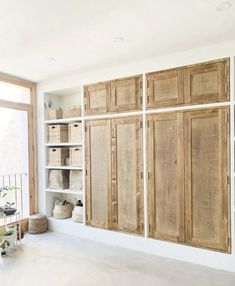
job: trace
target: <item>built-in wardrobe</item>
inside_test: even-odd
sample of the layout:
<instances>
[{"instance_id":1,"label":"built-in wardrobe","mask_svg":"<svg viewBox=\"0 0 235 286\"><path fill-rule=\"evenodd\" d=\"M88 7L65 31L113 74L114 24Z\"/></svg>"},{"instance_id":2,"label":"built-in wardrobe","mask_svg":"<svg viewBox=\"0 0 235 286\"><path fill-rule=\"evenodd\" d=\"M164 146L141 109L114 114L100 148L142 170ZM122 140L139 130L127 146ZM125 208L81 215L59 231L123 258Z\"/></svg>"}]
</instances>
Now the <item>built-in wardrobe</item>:
<instances>
[{"instance_id":1,"label":"built-in wardrobe","mask_svg":"<svg viewBox=\"0 0 235 286\"><path fill-rule=\"evenodd\" d=\"M230 219L229 156L229 107L225 104L229 99L229 59L224 59L215 61L145 74L145 94L143 94L143 76L136 76L84 86L84 90L86 122L85 126L86 140L86 224L91 226L143 235L146 228L149 237L169 241L226 252L230 251ZM144 225L144 205L147 209L147 225ZM146 188L144 189L144 172L146 176ZM144 109L142 103L144 97L146 104ZM144 204L144 192L148 202ZM145 162L143 162L143 155L146 150ZM143 121L147 123L143 132ZM217 101L224 103L216 106Z\"/></svg>"}]
</instances>

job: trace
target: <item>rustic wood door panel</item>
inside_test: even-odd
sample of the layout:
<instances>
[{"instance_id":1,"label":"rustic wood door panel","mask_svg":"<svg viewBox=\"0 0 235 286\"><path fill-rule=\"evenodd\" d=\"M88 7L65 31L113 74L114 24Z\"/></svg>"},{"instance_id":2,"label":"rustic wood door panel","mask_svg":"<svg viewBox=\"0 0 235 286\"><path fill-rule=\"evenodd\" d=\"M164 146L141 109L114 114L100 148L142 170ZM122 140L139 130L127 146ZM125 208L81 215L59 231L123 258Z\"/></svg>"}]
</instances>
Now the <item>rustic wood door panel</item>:
<instances>
[{"instance_id":1,"label":"rustic wood door panel","mask_svg":"<svg viewBox=\"0 0 235 286\"><path fill-rule=\"evenodd\" d=\"M172 69L174 70L159 71L161 72L151 73L147 75L147 107L149 108L165 106L175 105L184 103L183 86L183 74L181 69Z\"/></svg>"},{"instance_id":2,"label":"rustic wood door panel","mask_svg":"<svg viewBox=\"0 0 235 286\"><path fill-rule=\"evenodd\" d=\"M148 161L149 183L148 187L149 193L148 201L149 211L150 236L157 238L175 241L184 241L184 172L183 149L183 113L167 113L163 114L151 115L148 118Z\"/></svg>"},{"instance_id":3,"label":"rustic wood door panel","mask_svg":"<svg viewBox=\"0 0 235 286\"><path fill-rule=\"evenodd\" d=\"M87 170L86 181L86 223L90 225L98 227L107 228L111 227L110 214L111 216L111 137L111 133L110 120L98 120L94 121L86 122L86 166Z\"/></svg>"},{"instance_id":4,"label":"rustic wood door panel","mask_svg":"<svg viewBox=\"0 0 235 286\"><path fill-rule=\"evenodd\" d=\"M225 101L229 100L229 60L226 59L209 63L200 64L184 69L184 86L185 102L186 104L195 103L201 103L214 102Z\"/></svg>"},{"instance_id":5,"label":"rustic wood door panel","mask_svg":"<svg viewBox=\"0 0 235 286\"><path fill-rule=\"evenodd\" d=\"M126 111L138 110L141 108L142 98L142 76L135 76L135 77L120 79L115 80L111 82L111 112Z\"/></svg>"},{"instance_id":6,"label":"rustic wood door panel","mask_svg":"<svg viewBox=\"0 0 235 286\"><path fill-rule=\"evenodd\" d=\"M142 171L142 138L141 117L136 118L114 119L112 121L112 203L113 229L141 234L143 233L143 202L142 181L141 177Z\"/></svg>"},{"instance_id":7,"label":"rustic wood door panel","mask_svg":"<svg viewBox=\"0 0 235 286\"><path fill-rule=\"evenodd\" d=\"M85 113L86 115L107 113L109 111L110 105L110 82L106 82L102 83L99 83L86 86L84 86L84 90L85 108Z\"/></svg>"},{"instance_id":8,"label":"rustic wood door panel","mask_svg":"<svg viewBox=\"0 0 235 286\"><path fill-rule=\"evenodd\" d=\"M186 179L185 183L186 199L185 203L186 209L186 226L187 230L186 237L186 242L195 246L227 251L229 250L228 239L228 187L227 183L228 167L228 136L227 117L229 112L227 108L220 108L216 109L185 112L185 148L185 173Z\"/></svg>"}]
</instances>

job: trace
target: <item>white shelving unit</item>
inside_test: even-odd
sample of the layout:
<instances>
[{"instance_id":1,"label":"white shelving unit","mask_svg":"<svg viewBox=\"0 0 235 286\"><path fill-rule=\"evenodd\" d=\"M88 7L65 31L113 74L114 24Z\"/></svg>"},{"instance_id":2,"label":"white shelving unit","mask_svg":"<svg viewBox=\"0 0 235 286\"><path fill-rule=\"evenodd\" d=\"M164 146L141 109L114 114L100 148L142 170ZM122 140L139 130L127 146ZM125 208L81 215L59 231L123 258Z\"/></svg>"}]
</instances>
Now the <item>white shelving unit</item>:
<instances>
[{"instance_id":1,"label":"white shelving unit","mask_svg":"<svg viewBox=\"0 0 235 286\"><path fill-rule=\"evenodd\" d=\"M65 124L75 122L82 122L82 117L73 117L71 118L67 118L52 120L45 120L45 124Z\"/></svg>"},{"instance_id":2,"label":"white shelving unit","mask_svg":"<svg viewBox=\"0 0 235 286\"><path fill-rule=\"evenodd\" d=\"M46 93L44 95L44 101L47 106L49 99L53 104L53 108L62 108L63 112L63 119L49 119L49 115L47 110L45 108L44 115L44 135L45 163L44 167L45 171L45 189L46 211L47 215L49 218L49 222L63 225L72 224L75 226L77 225L81 225L81 223L76 223L69 219L61 220L57 220L52 216L54 205L56 199L65 200L65 199L73 203L74 202L74 198L79 199L84 203L84 173L82 176L83 181L81 184L83 185L83 189L54 189L48 187L48 175L51 170L67 170L67 172L72 171L79 171L83 172L85 166L54 166L47 163L47 150L50 148L67 148L80 146L83 147L84 145L84 134L83 129L84 131L83 109L82 112L82 116L78 117L70 117L69 110L71 107L80 105L83 106L82 96L80 87L73 89L62 90ZM72 123L82 123L82 139L78 142L67 142L55 143L47 141L48 136L47 132L48 130L47 126L52 125L67 124ZM85 223L84 220L85 215L83 218L83 224Z\"/></svg>"}]
</instances>

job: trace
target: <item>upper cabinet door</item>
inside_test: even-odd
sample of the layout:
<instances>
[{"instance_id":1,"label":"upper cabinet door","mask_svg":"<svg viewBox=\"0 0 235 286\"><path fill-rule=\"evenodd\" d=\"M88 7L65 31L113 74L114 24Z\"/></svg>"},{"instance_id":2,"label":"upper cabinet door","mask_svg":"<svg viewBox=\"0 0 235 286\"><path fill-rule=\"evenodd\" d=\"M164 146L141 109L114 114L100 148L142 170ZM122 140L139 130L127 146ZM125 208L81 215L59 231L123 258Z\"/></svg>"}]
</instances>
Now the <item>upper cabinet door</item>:
<instances>
[{"instance_id":1,"label":"upper cabinet door","mask_svg":"<svg viewBox=\"0 0 235 286\"><path fill-rule=\"evenodd\" d=\"M194 66L190 67L184 69L184 85L185 103L190 104L214 102L226 101L229 100L229 59L220 60L213 62L199 64Z\"/></svg>"},{"instance_id":2,"label":"upper cabinet door","mask_svg":"<svg viewBox=\"0 0 235 286\"><path fill-rule=\"evenodd\" d=\"M154 108L166 106L171 106L196 104L225 101L229 100L229 58L215 61L197 64L189 66L147 74L147 108Z\"/></svg>"},{"instance_id":3,"label":"upper cabinet door","mask_svg":"<svg viewBox=\"0 0 235 286\"><path fill-rule=\"evenodd\" d=\"M99 83L86 86L84 86L84 91L85 111L85 115L98 114L106 113L109 111L110 107L110 82L106 82L102 83Z\"/></svg>"},{"instance_id":4,"label":"upper cabinet door","mask_svg":"<svg viewBox=\"0 0 235 286\"><path fill-rule=\"evenodd\" d=\"M184 242L184 162L183 125L183 113L165 113L163 114L157 114L148 116L148 172L149 176L148 181L148 212L150 228L149 236L151 237L179 242Z\"/></svg>"},{"instance_id":5,"label":"upper cabinet door","mask_svg":"<svg viewBox=\"0 0 235 286\"><path fill-rule=\"evenodd\" d=\"M111 153L111 133L110 120L98 120L96 121L92 121L86 122L86 192L86 223L93 226L105 228L111 228L111 216L110 218L111 210Z\"/></svg>"},{"instance_id":6,"label":"upper cabinet door","mask_svg":"<svg viewBox=\"0 0 235 286\"><path fill-rule=\"evenodd\" d=\"M112 119L112 205L113 227L114 229L133 233L143 234L143 202L142 179L142 138L141 117L133 118Z\"/></svg>"},{"instance_id":7,"label":"upper cabinet door","mask_svg":"<svg viewBox=\"0 0 235 286\"><path fill-rule=\"evenodd\" d=\"M185 174L186 178L185 187L186 203L185 201L186 211L186 242L194 246L203 247L225 251L229 251L228 235L229 231L228 224L228 215L229 211L228 196L229 187L227 179L228 173L228 148L229 144L228 135L228 116L229 112L228 108L219 108L215 109L209 109L197 111L185 112L185 157Z\"/></svg>"},{"instance_id":8,"label":"upper cabinet door","mask_svg":"<svg viewBox=\"0 0 235 286\"><path fill-rule=\"evenodd\" d=\"M136 110L140 110L142 103L142 76L135 76L135 77L120 79L115 80L111 82L111 111L114 112L131 111Z\"/></svg>"},{"instance_id":9,"label":"upper cabinet door","mask_svg":"<svg viewBox=\"0 0 235 286\"><path fill-rule=\"evenodd\" d=\"M165 106L172 106L184 103L183 86L183 74L181 69L174 69L153 73L147 74L147 107L150 108Z\"/></svg>"}]
</instances>

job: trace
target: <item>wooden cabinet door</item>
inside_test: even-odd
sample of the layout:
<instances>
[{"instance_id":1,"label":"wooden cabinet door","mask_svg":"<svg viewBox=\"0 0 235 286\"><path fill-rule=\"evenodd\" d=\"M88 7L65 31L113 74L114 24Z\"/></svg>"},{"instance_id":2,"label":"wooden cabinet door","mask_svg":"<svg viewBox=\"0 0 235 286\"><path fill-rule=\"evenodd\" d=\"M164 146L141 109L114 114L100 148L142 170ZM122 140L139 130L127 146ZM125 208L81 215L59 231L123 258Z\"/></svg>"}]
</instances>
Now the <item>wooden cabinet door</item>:
<instances>
[{"instance_id":1,"label":"wooden cabinet door","mask_svg":"<svg viewBox=\"0 0 235 286\"><path fill-rule=\"evenodd\" d=\"M150 229L149 234L151 237L173 241L184 241L184 180L183 139L183 113L172 112L172 113L157 114L148 116L148 200L148 210Z\"/></svg>"},{"instance_id":2,"label":"wooden cabinet door","mask_svg":"<svg viewBox=\"0 0 235 286\"><path fill-rule=\"evenodd\" d=\"M114 112L140 110L142 102L142 76L137 76L133 77L121 79L118 79L111 82L111 111Z\"/></svg>"},{"instance_id":3,"label":"wooden cabinet door","mask_svg":"<svg viewBox=\"0 0 235 286\"><path fill-rule=\"evenodd\" d=\"M228 172L228 132L227 119L229 112L227 107L218 108L186 112L185 115L185 172L186 180L185 184L186 198L185 204L186 208L186 242L194 246L202 247L225 251L229 251L228 236L228 215L229 211L228 198L228 192L229 188L227 180Z\"/></svg>"},{"instance_id":4,"label":"wooden cabinet door","mask_svg":"<svg viewBox=\"0 0 235 286\"><path fill-rule=\"evenodd\" d=\"M183 84L183 73L181 69L174 69L170 70L163 71L147 74L147 108L151 108L165 106L172 106L184 103Z\"/></svg>"},{"instance_id":5,"label":"wooden cabinet door","mask_svg":"<svg viewBox=\"0 0 235 286\"><path fill-rule=\"evenodd\" d=\"M85 111L85 115L98 114L106 113L109 111L110 105L110 82L106 82L102 83L99 83L86 86L84 86L84 91Z\"/></svg>"},{"instance_id":6,"label":"wooden cabinet door","mask_svg":"<svg viewBox=\"0 0 235 286\"><path fill-rule=\"evenodd\" d=\"M141 118L132 118L113 119L112 122L112 205L113 229L134 233L143 234L143 203L142 180L142 137Z\"/></svg>"},{"instance_id":7,"label":"wooden cabinet door","mask_svg":"<svg viewBox=\"0 0 235 286\"><path fill-rule=\"evenodd\" d=\"M194 103L192 104L201 103L216 102L229 100L229 60L227 59L225 60L220 60L213 62L204 63L189 67L184 70L184 85L185 103L187 104Z\"/></svg>"},{"instance_id":8,"label":"wooden cabinet door","mask_svg":"<svg viewBox=\"0 0 235 286\"><path fill-rule=\"evenodd\" d=\"M93 226L105 228L111 228L111 222L110 218L111 212L111 133L110 120L97 120L93 121L86 122L86 223Z\"/></svg>"}]
</instances>

